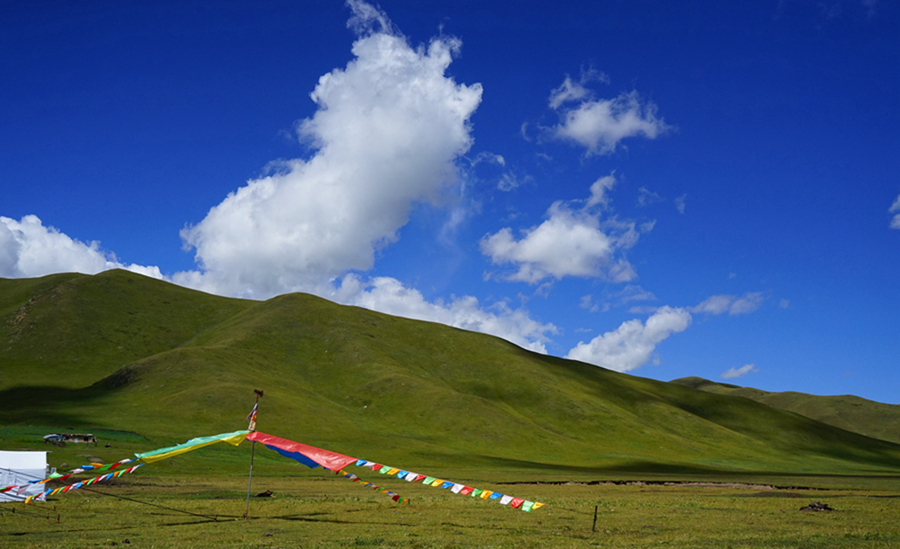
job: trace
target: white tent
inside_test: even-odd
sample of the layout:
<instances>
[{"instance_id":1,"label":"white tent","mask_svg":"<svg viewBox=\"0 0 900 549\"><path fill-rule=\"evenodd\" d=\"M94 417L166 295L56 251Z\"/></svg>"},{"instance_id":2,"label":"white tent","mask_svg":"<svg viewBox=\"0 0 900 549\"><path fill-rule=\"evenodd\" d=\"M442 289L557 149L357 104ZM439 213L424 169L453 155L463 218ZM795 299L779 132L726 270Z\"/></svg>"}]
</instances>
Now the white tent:
<instances>
[{"instance_id":1,"label":"white tent","mask_svg":"<svg viewBox=\"0 0 900 549\"><path fill-rule=\"evenodd\" d=\"M29 484L29 481L45 479L47 475L47 451L0 451L0 487L13 486L18 487L0 494L0 502L17 501L23 501L29 496L38 495L44 491L44 485L36 484Z\"/></svg>"}]
</instances>

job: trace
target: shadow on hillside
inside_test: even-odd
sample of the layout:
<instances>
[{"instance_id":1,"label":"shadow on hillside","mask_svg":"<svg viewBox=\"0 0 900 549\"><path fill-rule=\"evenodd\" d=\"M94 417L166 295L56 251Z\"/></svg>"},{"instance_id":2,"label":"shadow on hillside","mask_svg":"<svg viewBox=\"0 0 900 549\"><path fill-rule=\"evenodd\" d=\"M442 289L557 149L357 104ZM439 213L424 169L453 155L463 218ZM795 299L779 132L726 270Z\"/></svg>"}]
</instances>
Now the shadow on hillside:
<instances>
[{"instance_id":1,"label":"shadow on hillside","mask_svg":"<svg viewBox=\"0 0 900 549\"><path fill-rule=\"evenodd\" d=\"M0 423L6 424L21 423L41 423L53 425L74 424L83 422L81 416L72 412L73 406L77 406L98 401L109 393L97 387L90 387L75 389L51 386L18 386L0 391Z\"/></svg>"},{"instance_id":2,"label":"shadow on hillside","mask_svg":"<svg viewBox=\"0 0 900 549\"><path fill-rule=\"evenodd\" d=\"M636 475L645 475L683 480L687 478L727 478L731 480L751 483L759 479L792 478L857 478L897 480L898 474L889 472L881 473L856 473L850 474L783 471L750 471L707 467L695 465L662 463L645 460L632 460L606 466L592 467L530 461L488 456L478 456L483 460L498 467L550 471L594 474L599 476L623 474Z\"/></svg>"},{"instance_id":3,"label":"shadow on hillside","mask_svg":"<svg viewBox=\"0 0 900 549\"><path fill-rule=\"evenodd\" d=\"M733 470L729 470L682 464L671 464L637 460L606 466L583 466L531 461L481 455L477 457L500 468L509 468L528 469L546 471L550 470L577 473L601 474L608 473L644 473L658 475L697 475L704 476L734 474Z\"/></svg>"}]
</instances>

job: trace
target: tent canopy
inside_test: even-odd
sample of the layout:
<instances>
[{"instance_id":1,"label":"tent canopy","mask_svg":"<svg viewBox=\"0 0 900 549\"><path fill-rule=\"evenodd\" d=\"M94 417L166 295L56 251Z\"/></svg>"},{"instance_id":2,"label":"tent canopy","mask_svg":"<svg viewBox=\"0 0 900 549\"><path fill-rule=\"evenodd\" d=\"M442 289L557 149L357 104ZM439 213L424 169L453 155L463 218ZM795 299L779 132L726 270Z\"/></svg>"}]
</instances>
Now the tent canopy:
<instances>
[{"instance_id":1,"label":"tent canopy","mask_svg":"<svg viewBox=\"0 0 900 549\"><path fill-rule=\"evenodd\" d=\"M43 493L43 485L37 484L29 484L29 481L40 480L47 476L47 451L0 451L0 487L11 486L19 486L20 488L0 493L0 502L17 501L24 501L27 497Z\"/></svg>"}]
</instances>

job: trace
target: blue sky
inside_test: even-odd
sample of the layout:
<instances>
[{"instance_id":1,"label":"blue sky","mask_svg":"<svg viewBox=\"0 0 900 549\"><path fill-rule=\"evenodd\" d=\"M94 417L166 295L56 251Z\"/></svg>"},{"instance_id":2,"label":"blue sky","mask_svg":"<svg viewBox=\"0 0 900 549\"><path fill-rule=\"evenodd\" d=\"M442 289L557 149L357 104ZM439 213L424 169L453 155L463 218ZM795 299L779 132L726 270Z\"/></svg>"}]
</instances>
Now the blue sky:
<instances>
[{"instance_id":1,"label":"blue sky","mask_svg":"<svg viewBox=\"0 0 900 549\"><path fill-rule=\"evenodd\" d=\"M661 380L693 375L775 391L847 394L898 404L900 231L900 6L884 0L724 2L526 2L385 0L379 4L275 1L149 2L35 2L4 6L0 23L0 277L12 278L123 267L212 293L261 299L292 291L312 292L336 301L494 334L531 349Z\"/></svg>"}]
</instances>

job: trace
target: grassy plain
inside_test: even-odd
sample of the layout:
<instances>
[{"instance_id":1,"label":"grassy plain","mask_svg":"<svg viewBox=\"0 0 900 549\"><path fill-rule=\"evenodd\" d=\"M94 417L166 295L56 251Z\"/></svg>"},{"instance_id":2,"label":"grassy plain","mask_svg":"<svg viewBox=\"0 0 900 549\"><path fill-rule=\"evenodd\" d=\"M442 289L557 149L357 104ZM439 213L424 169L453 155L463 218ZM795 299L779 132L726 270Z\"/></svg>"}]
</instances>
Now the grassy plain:
<instances>
[{"instance_id":1,"label":"grassy plain","mask_svg":"<svg viewBox=\"0 0 900 549\"><path fill-rule=\"evenodd\" d=\"M575 484L481 485L485 487L548 503L547 507L528 513L439 489L383 478L373 480L410 498L407 506L395 503L383 495L341 478L314 472L292 476L257 476L253 492L273 490L274 498L251 498L249 520L243 520L247 477L187 478L146 477L139 474L93 491L72 492L43 504L0 508L0 547L18 548L59 547L284 547L329 548L335 547L496 548L558 547L779 548L884 548L900 546L900 482L882 485L880 490L824 489L775 489L756 486L727 486ZM836 511L813 513L798 510L812 501L826 502ZM597 506L596 531L593 515Z\"/></svg>"}]
</instances>

